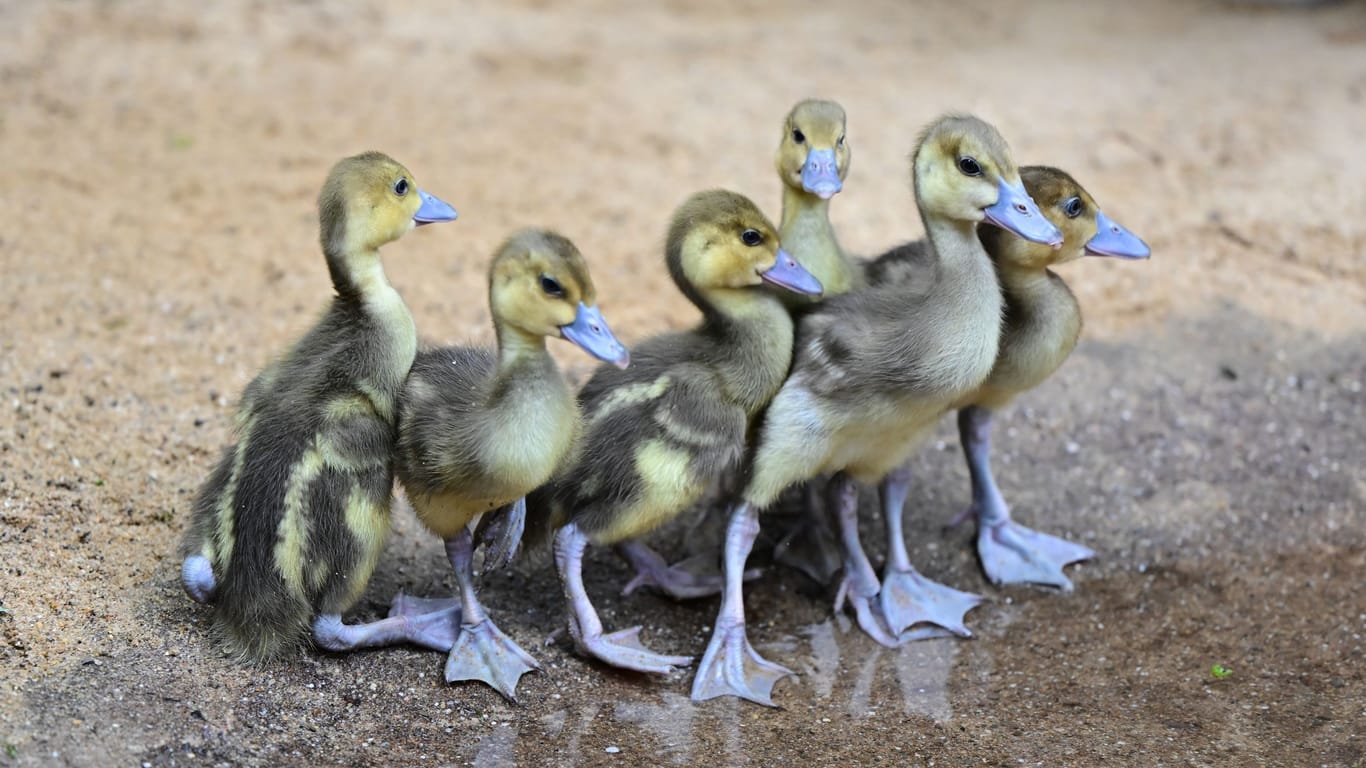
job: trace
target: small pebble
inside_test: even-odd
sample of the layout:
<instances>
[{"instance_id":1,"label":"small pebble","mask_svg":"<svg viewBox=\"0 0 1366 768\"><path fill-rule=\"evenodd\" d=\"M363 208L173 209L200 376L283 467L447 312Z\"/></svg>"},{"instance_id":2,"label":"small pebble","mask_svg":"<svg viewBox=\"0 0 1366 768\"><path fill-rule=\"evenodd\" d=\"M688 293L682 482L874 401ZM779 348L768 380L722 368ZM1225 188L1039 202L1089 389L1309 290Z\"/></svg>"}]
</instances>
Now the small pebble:
<instances>
[{"instance_id":1,"label":"small pebble","mask_svg":"<svg viewBox=\"0 0 1366 768\"><path fill-rule=\"evenodd\" d=\"M605 752L609 754L616 754L621 751L619 747L615 746L609 746L605 748Z\"/></svg>"}]
</instances>

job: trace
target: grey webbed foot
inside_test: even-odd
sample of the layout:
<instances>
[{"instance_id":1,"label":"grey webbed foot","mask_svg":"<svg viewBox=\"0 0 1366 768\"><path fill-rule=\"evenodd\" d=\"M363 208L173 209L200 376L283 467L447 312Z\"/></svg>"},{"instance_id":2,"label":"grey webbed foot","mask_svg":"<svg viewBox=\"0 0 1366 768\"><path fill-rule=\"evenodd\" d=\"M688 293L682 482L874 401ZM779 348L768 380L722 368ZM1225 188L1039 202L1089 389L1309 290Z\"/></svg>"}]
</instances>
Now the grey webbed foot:
<instances>
[{"instance_id":1,"label":"grey webbed foot","mask_svg":"<svg viewBox=\"0 0 1366 768\"><path fill-rule=\"evenodd\" d=\"M522 675L531 671L542 671L539 663L506 635L489 618L475 625L461 625L459 636L450 652L445 669L446 682L478 680L490 685L510 701L516 703L515 688Z\"/></svg>"},{"instance_id":2,"label":"grey webbed foot","mask_svg":"<svg viewBox=\"0 0 1366 768\"><path fill-rule=\"evenodd\" d=\"M895 648L907 643L926 639L953 636L950 631L938 626L912 627L900 632L894 631L883 610L882 601L875 599L877 595L866 596L858 593L853 580L846 578L841 584L834 603L835 614L841 612L846 601L854 608L856 619L861 629L878 643L886 647Z\"/></svg>"},{"instance_id":3,"label":"grey webbed foot","mask_svg":"<svg viewBox=\"0 0 1366 768\"><path fill-rule=\"evenodd\" d=\"M1095 554L1091 549L1023 526L1007 518L999 523L981 525L977 539L977 547L982 566L990 581L995 584L1031 584L1057 588L1065 592L1072 592L1073 584L1063 573L1063 567L1071 563L1094 558Z\"/></svg>"},{"instance_id":4,"label":"grey webbed foot","mask_svg":"<svg viewBox=\"0 0 1366 768\"><path fill-rule=\"evenodd\" d=\"M410 616L393 616L367 624L351 625L343 624L340 615L324 614L315 618L312 631L314 641L317 646L326 650L342 652L361 648L410 643L434 650L448 652L454 645L459 632L460 614L459 609L448 609Z\"/></svg>"},{"instance_id":5,"label":"grey webbed foot","mask_svg":"<svg viewBox=\"0 0 1366 768\"><path fill-rule=\"evenodd\" d=\"M192 599L201 604L208 604L212 602L216 593L216 582L209 559L196 553L186 558L182 564L181 579L183 588Z\"/></svg>"},{"instance_id":6,"label":"grey webbed foot","mask_svg":"<svg viewBox=\"0 0 1366 768\"><path fill-rule=\"evenodd\" d=\"M618 552L633 565L637 573L622 589L622 595L629 595L641 587L652 588L676 600L701 598L719 594L724 586L724 579L715 554L702 553L670 565L655 551L638 541L630 541L617 547ZM745 574L746 581L757 578L760 574L759 569L750 569Z\"/></svg>"},{"instance_id":7,"label":"grey webbed foot","mask_svg":"<svg viewBox=\"0 0 1366 768\"><path fill-rule=\"evenodd\" d=\"M655 653L645 648L637 638L642 627L637 626L611 633L587 634L571 631L575 638L575 645L581 652L614 666L645 673L668 674L676 668L689 665L693 659L689 656L672 656Z\"/></svg>"},{"instance_id":8,"label":"grey webbed foot","mask_svg":"<svg viewBox=\"0 0 1366 768\"><path fill-rule=\"evenodd\" d=\"M755 651L748 641L744 624L717 627L711 639L697 671L691 693L692 701L703 701L725 695L732 695L770 707L778 706L772 701L772 691L778 680L796 674L784 666L766 660Z\"/></svg>"},{"instance_id":9,"label":"grey webbed foot","mask_svg":"<svg viewBox=\"0 0 1366 768\"><path fill-rule=\"evenodd\" d=\"M952 588L926 578L913 569L897 570L889 568L883 578L879 595L880 608L889 629L904 640L906 631L920 624L934 625L939 631L926 637L954 635L971 638L972 634L964 624L965 613L985 602L982 596ZM931 627L920 627L925 631Z\"/></svg>"},{"instance_id":10,"label":"grey webbed foot","mask_svg":"<svg viewBox=\"0 0 1366 768\"><path fill-rule=\"evenodd\" d=\"M417 616L442 610L455 609L459 615L460 600L455 598L423 598L411 596L401 591L392 599L387 617L402 616Z\"/></svg>"}]
</instances>

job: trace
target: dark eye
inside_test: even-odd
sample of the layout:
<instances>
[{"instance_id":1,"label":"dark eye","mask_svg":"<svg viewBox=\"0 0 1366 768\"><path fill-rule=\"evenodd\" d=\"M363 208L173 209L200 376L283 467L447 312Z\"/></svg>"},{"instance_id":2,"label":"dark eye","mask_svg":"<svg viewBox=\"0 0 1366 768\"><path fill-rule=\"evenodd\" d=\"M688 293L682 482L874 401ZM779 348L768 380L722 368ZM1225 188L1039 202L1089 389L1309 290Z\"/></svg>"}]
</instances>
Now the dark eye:
<instances>
[{"instance_id":1,"label":"dark eye","mask_svg":"<svg viewBox=\"0 0 1366 768\"><path fill-rule=\"evenodd\" d=\"M540 279L541 289L548 295L556 297L563 297L565 293L561 284L553 278L547 275L542 275Z\"/></svg>"},{"instance_id":2,"label":"dark eye","mask_svg":"<svg viewBox=\"0 0 1366 768\"><path fill-rule=\"evenodd\" d=\"M843 148L845 141L845 136L841 135L837 140L836 145Z\"/></svg>"},{"instance_id":3,"label":"dark eye","mask_svg":"<svg viewBox=\"0 0 1366 768\"><path fill-rule=\"evenodd\" d=\"M983 173L981 167L975 159L969 156L963 156L958 161L958 167L963 174L970 176L979 176Z\"/></svg>"},{"instance_id":4,"label":"dark eye","mask_svg":"<svg viewBox=\"0 0 1366 768\"><path fill-rule=\"evenodd\" d=\"M1083 206L1079 197L1072 197L1064 202L1062 206L1062 210L1068 218L1075 218L1081 214Z\"/></svg>"},{"instance_id":5,"label":"dark eye","mask_svg":"<svg viewBox=\"0 0 1366 768\"><path fill-rule=\"evenodd\" d=\"M407 179L402 177L397 180L393 186L393 191L400 197L405 195L408 191L410 186Z\"/></svg>"},{"instance_id":6,"label":"dark eye","mask_svg":"<svg viewBox=\"0 0 1366 768\"><path fill-rule=\"evenodd\" d=\"M741 238L744 244L751 247L760 245L763 241L763 235L754 229L748 229L741 233Z\"/></svg>"},{"instance_id":7,"label":"dark eye","mask_svg":"<svg viewBox=\"0 0 1366 768\"><path fill-rule=\"evenodd\" d=\"M800 144L805 143L805 137L802 131L798 129L793 129L792 133L792 137L795 143Z\"/></svg>"}]
</instances>

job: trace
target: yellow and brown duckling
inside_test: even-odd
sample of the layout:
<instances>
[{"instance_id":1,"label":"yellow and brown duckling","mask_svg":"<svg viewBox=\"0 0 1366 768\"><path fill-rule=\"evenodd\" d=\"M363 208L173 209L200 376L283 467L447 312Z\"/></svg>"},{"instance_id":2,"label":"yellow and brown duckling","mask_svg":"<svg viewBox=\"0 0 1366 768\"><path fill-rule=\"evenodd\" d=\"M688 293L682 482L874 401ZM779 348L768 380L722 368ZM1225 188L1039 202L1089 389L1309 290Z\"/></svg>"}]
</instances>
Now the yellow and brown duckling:
<instances>
[{"instance_id":1,"label":"yellow and brown duckling","mask_svg":"<svg viewBox=\"0 0 1366 768\"><path fill-rule=\"evenodd\" d=\"M994 270L975 233L978 222L989 221L1036 241L1061 244L1061 233L1043 217L1025 191L1006 142L992 126L972 116L948 116L929 125L914 152L912 172L918 205L936 265L922 284L875 286L828 299L803 316L798 329L792 371L766 411L752 451L747 483L730 517L725 552L726 587L712 637L695 679L691 696L697 701L728 694L771 705L772 685L792 672L759 656L746 638L741 575L759 526L758 516L785 488L823 473L836 473L829 486L845 548L845 578L840 594L855 607L861 627L889 646L906 639L891 633L876 601L880 591L900 585L881 585L858 540L856 482L875 483L902 463L945 410L979 385L990 373L998 348L1002 301Z\"/></svg>"},{"instance_id":2,"label":"yellow and brown duckling","mask_svg":"<svg viewBox=\"0 0 1366 768\"><path fill-rule=\"evenodd\" d=\"M830 200L841 191L849 170L852 150L846 138L846 114L842 106L832 100L808 99L796 103L785 117L773 162L782 186L782 213L778 232L783 249L822 283L823 294L815 297L786 292L781 297L793 312L801 313L823 298L848 292L863 284L862 268L843 251L829 217ZM840 549L827 524L823 505L817 497L822 486L818 479L792 491L801 499L799 519L774 547L775 559L809 574L816 581L826 582L840 567ZM716 572L716 552L706 552L665 572L659 567L662 559L636 540L618 548L635 565L638 575L623 591L628 594L640 586L651 586L675 598L699 597L719 592L723 581ZM710 535L724 527L725 506L708 507L708 523L699 529Z\"/></svg>"},{"instance_id":3,"label":"yellow and brown duckling","mask_svg":"<svg viewBox=\"0 0 1366 768\"><path fill-rule=\"evenodd\" d=\"M498 250L489 269L489 299L498 348L452 347L420 351L400 396L397 474L421 523L443 539L459 588L460 631L445 668L446 681L481 679L513 701L518 679L539 664L489 620L477 598L472 565L474 541L469 526L479 517L496 513L512 517L500 523L508 540L501 542L501 553L486 553L486 568L513 555L520 535L525 512L524 495L546 482L573 451L580 428L580 411L572 392L546 347L546 337L563 337L599 359L624 368L630 357L603 319L586 262L570 240L553 232L529 228L512 235ZM452 602L418 600L399 595L391 615L425 615Z\"/></svg>"},{"instance_id":4,"label":"yellow and brown duckling","mask_svg":"<svg viewBox=\"0 0 1366 768\"><path fill-rule=\"evenodd\" d=\"M341 615L359 599L374 569L390 525L397 396L416 353L416 331L407 307L385 276L378 249L421 224L455 219L452 207L419 189L407 168L379 152L370 152L341 160L329 173L319 198L321 243L337 295L320 321L280 359L270 365L246 387L236 416L236 438L198 493L183 548L182 583L194 600L215 604L216 625L227 650L256 661L277 657L302 644L311 635L315 645L332 651L405 641L447 650L455 637L452 611L419 617L400 617L357 626L342 624Z\"/></svg>"},{"instance_id":5,"label":"yellow and brown duckling","mask_svg":"<svg viewBox=\"0 0 1366 768\"><path fill-rule=\"evenodd\" d=\"M780 234L784 249L823 283L825 298L843 294L863 286L863 269L842 249L829 216L830 199L842 190L849 171L852 150L846 136L846 113L842 106L832 100L807 99L796 104L784 119L783 130L775 157L775 167L783 186ZM828 580L840 567L840 550L828 524L820 494L824 486L821 478L814 478L802 487L801 517L774 547L775 560L799 569L821 583ZM785 298L790 308L800 313L814 304L816 300L793 295Z\"/></svg>"},{"instance_id":6,"label":"yellow and brown duckling","mask_svg":"<svg viewBox=\"0 0 1366 768\"><path fill-rule=\"evenodd\" d=\"M601 366L579 394L586 421L584 442L575 464L528 498L528 531L542 534L559 525L554 541L556 563L565 592L571 637L581 652L616 666L660 674L691 661L690 657L655 654L639 645L637 627L606 634L582 580L582 561L587 544L610 545L634 539L662 526L695 503L722 478L732 477L740 468L751 423L779 388L789 368L794 323L772 286L812 295L820 293L820 284L779 247L778 231L748 198L725 190L713 190L694 195L675 212L666 240L666 264L677 286L702 312L701 322L691 330L654 336L635 347L629 370Z\"/></svg>"},{"instance_id":7,"label":"yellow and brown duckling","mask_svg":"<svg viewBox=\"0 0 1366 768\"><path fill-rule=\"evenodd\" d=\"M1063 280L1049 268L1089 255L1141 260L1151 255L1147 244L1102 213L1094 198L1067 173L1052 167L1034 166L1020 169L1026 188L1045 214L1065 235L1062 250L1045 248L994 229L984 229L979 233L995 264L1005 300L1005 320L997 360L988 378L971 396L958 403L960 438L972 481L972 504L960 519L971 515L977 523L977 552L986 575L995 584L1035 584L1071 591L1072 583L1062 572L1067 564L1095 557L1090 549L1015 523L992 474L989 459L992 415L1019 394L1036 387L1056 371L1074 349L1082 327L1081 308ZM889 506L903 504L907 490L901 487L887 494Z\"/></svg>"}]
</instances>

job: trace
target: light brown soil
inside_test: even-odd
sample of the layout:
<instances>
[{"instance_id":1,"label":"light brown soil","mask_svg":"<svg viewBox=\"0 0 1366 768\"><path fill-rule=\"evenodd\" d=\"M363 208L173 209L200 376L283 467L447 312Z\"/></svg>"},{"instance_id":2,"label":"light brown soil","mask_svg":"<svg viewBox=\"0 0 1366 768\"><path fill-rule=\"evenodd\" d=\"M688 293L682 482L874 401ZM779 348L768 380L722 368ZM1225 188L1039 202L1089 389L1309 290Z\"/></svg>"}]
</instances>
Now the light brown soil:
<instances>
[{"instance_id":1,"label":"light brown soil","mask_svg":"<svg viewBox=\"0 0 1366 768\"><path fill-rule=\"evenodd\" d=\"M480 0L275 4L0 0L0 388L0 765L422 764L707 765L1361 765L1366 758L1366 601L1366 152L1366 4L1348 1L1304 11L1209 3L957 2L569 4ZM423 230L386 250L388 270L429 339L489 341L482 272L493 245L516 225L547 224L574 238L589 259L611 324L627 342L693 319L663 270L659 246L670 209L700 187L732 186L778 214L771 158L783 113L808 94L838 98L848 110L854 170L832 213L848 248L867 254L919 234L905 162L917 129L941 111L970 110L998 124L1022 161L1063 165L1155 251L1150 263L1081 262L1065 270L1087 313L1086 340L1057 377L1021 400L998 430L998 477L1022 520L1094 546L1099 560L1073 569L1077 593L1065 596L985 585L964 531L940 532L968 495L950 426L919 458L911 528L916 562L934 578L993 597L969 619L978 637L883 650L830 613L828 599L789 571L770 569L750 591L751 635L764 652L803 674L778 688L779 711L733 701L687 702L688 671L660 681L612 672L539 640L559 619L553 574L537 566L491 576L484 596L502 627L547 666L522 682L518 707L483 686L440 682L441 655L405 649L340 656L316 654L260 670L222 660L206 639L207 613L180 593L174 549L192 495L228 436L233 401L252 374L311 322L328 293L312 199L333 160L369 147L389 151L462 212L459 223ZM668 652L701 652L716 602L614 597L626 571L600 551L587 569L609 625L645 624L645 642ZM451 586L438 544L405 513L358 617L377 617L396 588L437 596ZM576 378L590 369L582 354L558 349Z\"/></svg>"}]
</instances>

